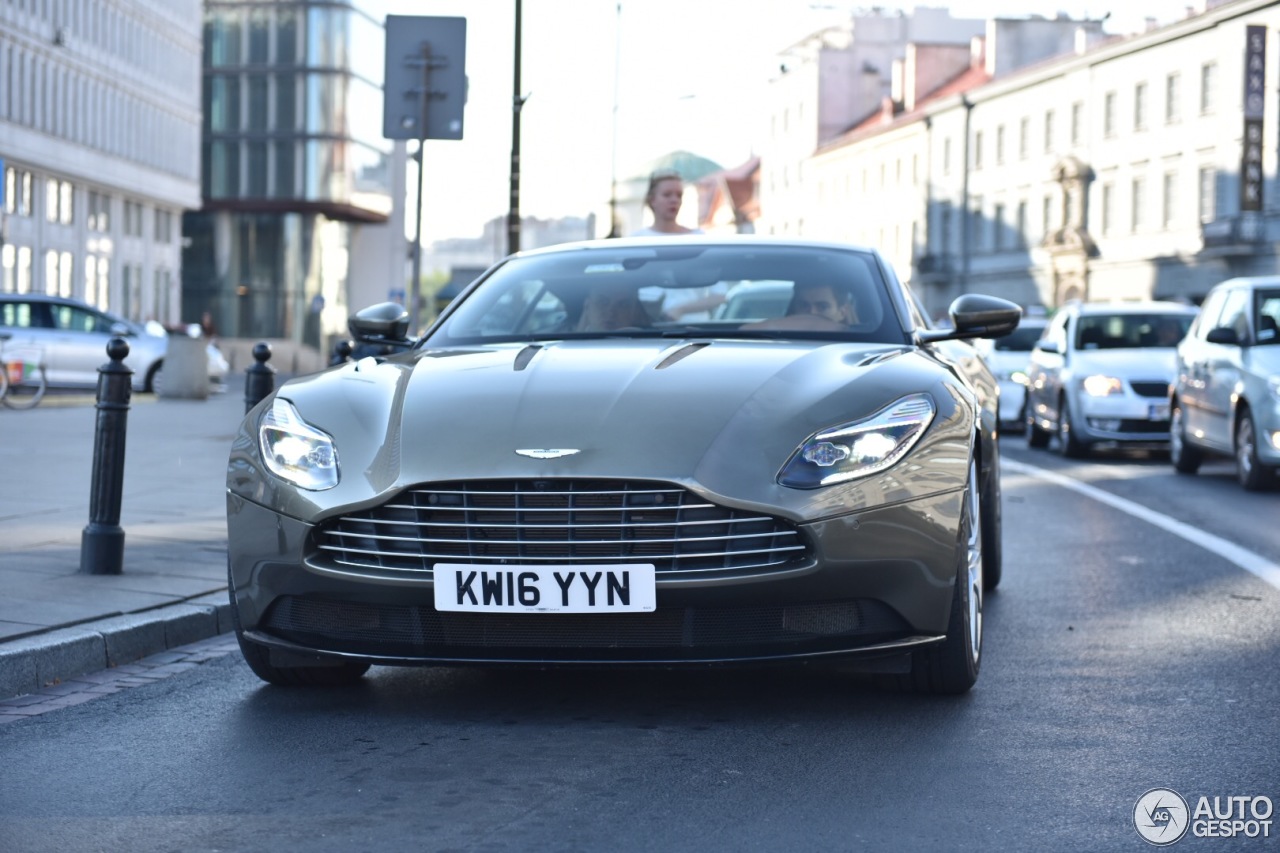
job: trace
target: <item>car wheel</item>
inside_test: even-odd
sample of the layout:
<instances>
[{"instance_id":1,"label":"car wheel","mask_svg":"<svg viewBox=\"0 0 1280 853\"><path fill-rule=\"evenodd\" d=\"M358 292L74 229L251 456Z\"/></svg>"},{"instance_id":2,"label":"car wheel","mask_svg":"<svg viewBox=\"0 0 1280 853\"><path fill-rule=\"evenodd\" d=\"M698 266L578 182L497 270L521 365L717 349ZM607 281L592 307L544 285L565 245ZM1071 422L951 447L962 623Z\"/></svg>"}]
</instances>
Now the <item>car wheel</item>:
<instances>
[{"instance_id":1,"label":"car wheel","mask_svg":"<svg viewBox=\"0 0 1280 853\"><path fill-rule=\"evenodd\" d=\"M1203 460L1203 455L1200 450L1187 444L1185 434L1185 416L1180 402L1176 400L1172 404L1171 413L1170 436L1170 459L1176 471L1185 474L1193 474L1197 472Z\"/></svg>"},{"instance_id":2,"label":"car wheel","mask_svg":"<svg viewBox=\"0 0 1280 853\"><path fill-rule=\"evenodd\" d=\"M1059 410L1058 427L1059 451L1062 456L1074 459L1085 457L1088 453L1088 446L1077 438L1072 426L1072 419L1066 398L1060 401Z\"/></svg>"},{"instance_id":3,"label":"car wheel","mask_svg":"<svg viewBox=\"0 0 1280 853\"><path fill-rule=\"evenodd\" d=\"M1237 474L1237 480L1244 489L1251 491L1258 491L1268 488L1273 480L1272 471L1259 461L1257 454L1256 437L1251 414L1247 409L1241 412L1237 422L1235 440L1235 451Z\"/></svg>"},{"instance_id":4,"label":"car wheel","mask_svg":"<svg viewBox=\"0 0 1280 853\"><path fill-rule=\"evenodd\" d=\"M368 663L342 661L333 665L323 665L279 666L272 663L270 649L245 638L240 622L233 587L228 569L228 584L235 635L242 655L252 672L265 682L281 686L318 687L334 687L350 685L360 680L370 667Z\"/></svg>"},{"instance_id":5,"label":"car wheel","mask_svg":"<svg viewBox=\"0 0 1280 853\"><path fill-rule=\"evenodd\" d=\"M917 692L952 695L966 693L976 681L980 670L983 632L983 547L981 498L976 464L971 460L968 484L966 488L957 546L957 574L947 634L942 642L912 653L912 671L903 678L902 686Z\"/></svg>"},{"instance_id":6,"label":"car wheel","mask_svg":"<svg viewBox=\"0 0 1280 853\"><path fill-rule=\"evenodd\" d=\"M1036 449L1043 449L1048 446L1051 436L1049 432L1041 428L1036 422L1033 415L1028 411L1025 418L1028 447Z\"/></svg>"},{"instance_id":7,"label":"car wheel","mask_svg":"<svg viewBox=\"0 0 1280 853\"><path fill-rule=\"evenodd\" d=\"M999 585L1002 575L1002 498L999 474L999 452L997 447L994 451L994 463L991 467L992 473L985 481L981 498L981 527L983 552L983 575L984 589L988 591L993 590Z\"/></svg>"},{"instance_id":8,"label":"car wheel","mask_svg":"<svg viewBox=\"0 0 1280 853\"><path fill-rule=\"evenodd\" d=\"M163 381L163 359L155 363L149 370L146 376L145 383L143 390L148 393L154 393L158 395Z\"/></svg>"}]
</instances>

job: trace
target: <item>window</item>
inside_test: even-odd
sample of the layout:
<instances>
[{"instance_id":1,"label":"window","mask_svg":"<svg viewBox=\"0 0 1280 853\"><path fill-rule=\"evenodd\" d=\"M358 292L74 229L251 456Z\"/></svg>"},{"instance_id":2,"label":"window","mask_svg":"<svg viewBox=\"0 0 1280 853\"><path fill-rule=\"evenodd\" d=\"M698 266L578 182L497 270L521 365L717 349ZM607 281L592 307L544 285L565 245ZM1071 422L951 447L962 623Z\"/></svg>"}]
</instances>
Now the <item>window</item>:
<instances>
[{"instance_id":1,"label":"window","mask_svg":"<svg viewBox=\"0 0 1280 853\"><path fill-rule=\"evenodd\" d=\"M1176 217L1177 197L1177 173L1168 171L1163 177L1162 206L1162 226L1167 229L1171 227Z\"/></svg>"},{"instance_id":2,"label":"window","mask_svg":"<svg viewBox=\"0 0 1280 853\"><path fill-rule=\"evenodd\" d=\"M951 139L948 137L943 139L943 155L942 170L944 175L950 175L951 151Z\"/></svg>"},{"instance_id":3,"label":"window","mask_svg":"<svg viewBox=\"0 0 1280 853\"><path fill-rule=\"evenodd\" d=\"M1044 195L1042 205L1042 218L1044 234L1047 236L1052 230L1052 195Z\"/></svg>"},{"instance_id":4,"label":"window","mask_svg":"<svg viewBox=\"0 0 1280 853\"><path fill-rule=\"evenodd\" d=\"M109 308L109 277L110 263L109 259L92 255L85 256L85 301L105 311Z\"/></svg>"},{"instance_id":5,"label":"window","mask_svg":"<svg viewBox=\"0 0 1280 853\"><path fill-rule=\"evenodd\" d=\"M1116 93L1113 91L1105 93L1104 100L1103 131L1105 137L1110 138L1114 137L1116 133Z\"/></svg>"},{"instance_id":6,"label":"window","mask_svg":"<svg viewBox=\"0 0 1280 853\"><path fill-rule=\"evenodd\" d=\"M999 251L1003 249L1005 241L1004 229L1005 225L1005 207L1003 203L998 203L994 205L992 217L993 233L993 249Z\"/></svg>"},{"instance_id":7,"label":"window","mask_svg":"<svg viewBox=\"0 0 1280 853\"><path fill-rule=\"evenodd\" d=\"M1178 123L1181 119L1181 97L1180 93L1181 83L1179 73L1171 73L1166 77L1165 86L1165 123L1170 124Z\"/></svg>"},{"instance_id":8,"label":"window","mask_svg":"<svg viewBox=\"0 0 1280 853\"><path fill-rule=\"evenodd\" d=\"M45 291L50 294L65 297L73 296L72 288L73 276L73 254L67 251L48 250L45 257Z\"/></svg>"},{"instance_id":9,"label":"window","mask_svg":"<svg viewBox=\"0 0 1280 853\"><path fill-rule=\"evenodd\" d=\"M171 212L157 208L155 215L155 223L154 238L157 243L171 243L173 238L172 231L172 216Z\"/></svg>"},{"instance_id":10,"label":"window","mask_svg":"<svg viewBox=\"0 0 1280 853\"><path fill-rule=\"evenodd\" d=\"M1113 183L1107 182L1102 185L1101 192L1101 233L1105 235L1112 233L1115 223L1115 187Z\"/></svg>"},{"instance_id":11,"label":"window","mask_svg":"<svg viewBox=\"0 0 1280 853\"><path fill-rule=\"evenodd\" d=\"M1025 118L1020 120L1019 129L1019 158L1025 160L1029 153L1029 119Z\"/></svg>"},{"instance_id":12,"label":"window","mask_svg":"<svg viewBox=\"0 0 1280 853\"><path fill-rule=\"evenodd\" d=\"M26 217L31 216L32 204L32 177L30 172L13 167L6 167L5 174L3 209L5 213Z\"/></svg>"},{"instance_id":13,"label":"window","mask_svg":"<svg viewBox=\"0 0 1280 853\"><path fill-rule=\"evenodd\" d=\"M1136 232L1145 225L1145 178L1137 177L1131 181L1131 230Z\"/></svg>"},{"instance_id":14,"label":"window","mask_svg":"<svg viewBox=\"0 0 1280 853\"><path fill-rule=\"evenodd\" d=\"M1210 222L1216 219L1216 168L1211 166L1204 166L1198 170L1198 211L1201 222Z\"/></svg>"},{"instance_id":15,"label":"window","mask_svg":"<svg viewBox=\"0 0 1280 853\"><path fill-rule=\"evenodd\" d=\"M1017 205L1016 220L1016 236L1019 246L1024 246L1028 243L1027 220L1027 202L1024 200L1020 200Z\"/></svg>"},{"instance_id":16,"label":"window","mask_svg":"<svg viewBox=\"0 0 1280 853\"><path fill-rule=\"evenodd\" d=\"M74 223L73 208L73 186L70 182L52 178L47 178L46 183L46 206L45 217L48 222L66 225Z\"/></svg>"},{"instance_id":17,"label":"window","mask_svg":"<svg viewBox=\"0 0 1280 853\"><path fill-rule=\"evenodd\" d=\"M1134 101L1133 124L1134 130L1145 130L1147 127L1147 84L1144 82L1136 84L1134 91Z\"/></svg>"},{"instance_id":18,"label":"window","mask_svg":"<svg viewBox=\"0 0 1280 853\"><path fill-rule=\"evenodd\" d=\"M1217 79L1217 62L1206 62L1201 66L1200 81L1200 113L1205 114L1213 112L1215 107Z\"/></svg>"},{"instance_id":19,"label":"window","mask_svg":"<svg viewBox=\"0 0 1280 853\"><path fill-rule=\"evenodd\" d=\"M973 170L981 170L983 163L983 133L979 131L974 134L973 149Z\"/></svg>"},{"instance_id":20,"label":"window","mask_svg":"<svg viewBox=\"0 0 1280 853\"><path fill-rule=\"evenodd\" d=\"M999 125L996 130L996 147L995 156L997 165L1002 165L1005 161L1005 129L1004 125Z\"/></svg>"},{"instance_id":21,"label":"window","mask_svg":"<svg viewBox=\"0 0 1280 853\"><path fill-rule=\"evenodd\" d=\"M986 232L986 221L983 215L984 200L982 196L976 195L972 199L972 206L969 213L970 229L969 237L972 245L978 251L984 250L988 243Z\"/></svg>"},{"instance_id":22,"label":"window","mask_svg":"<svg viewBox=\"0 0 1280 853\"><path fill-rule=\"evenodd\" d=\"M1047 155L1053 153L1054 133L1054 112L1050 110L1045 113L1044 120L1044 151Z\"/></svg>"},{"instance_id":23,"label":"window","mask_svg":"<svg viewBox=\"0 0 1280 853\"><path fill-rule=\"evenodd\" d=\"M1084 105L1083 102L1074 102L1071 108L1071 125L1070 129L1071 139L1071 144L1074 148L1080 146L1082 140L1083 130L1082 126L1083 120Z\"/></svg>"},{"instance_id":24,"label":"window","mask_svg":"<svg viewBox=\"0 0 1280 853\"><path fill-rule=\"evenodd\" d=\"M102 233L110 231L109 213L110 199L108 195L91 190L88 194L88 211L87 226L89 230Z\"/></svg>"}]
</instances>

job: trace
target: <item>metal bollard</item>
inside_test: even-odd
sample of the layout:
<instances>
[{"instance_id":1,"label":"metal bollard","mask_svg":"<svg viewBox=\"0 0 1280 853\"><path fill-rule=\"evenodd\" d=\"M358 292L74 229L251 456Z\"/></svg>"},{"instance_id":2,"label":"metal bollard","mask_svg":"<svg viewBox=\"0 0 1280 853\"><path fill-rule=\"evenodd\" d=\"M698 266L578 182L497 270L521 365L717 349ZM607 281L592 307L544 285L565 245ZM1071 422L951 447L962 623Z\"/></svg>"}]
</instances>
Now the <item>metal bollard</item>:
<instances>
[{"instance_id":1,"label":"metal bollard","mask_svg":"<svg viewBox=\"0 0 1280 853\"><path fill-rule=\"evenodd\" d=\"M252 353L255 363L246 369L245 396L245 413L247 413L273 391L276 372L275 368L265 363L271 358L272 353L270 345L265 342L260 342L254 345Z\"/></svg>"},{"instance_id":2,"label":"metal bollard","mask_svg":"<svg viewBox=\"0 0 1280 853\"><path fill-rule=\"evenodd\" d=\"M100 366L97 393L97 415L90 501L90 520L82 534L80 572L91 574L122 574L125 534L119 525L125 459L127 416L130 405L132 370L123 363L129 352L129 344L121 337L112 337L105 348L110 362Z\"/></svg>"}]
</instances>

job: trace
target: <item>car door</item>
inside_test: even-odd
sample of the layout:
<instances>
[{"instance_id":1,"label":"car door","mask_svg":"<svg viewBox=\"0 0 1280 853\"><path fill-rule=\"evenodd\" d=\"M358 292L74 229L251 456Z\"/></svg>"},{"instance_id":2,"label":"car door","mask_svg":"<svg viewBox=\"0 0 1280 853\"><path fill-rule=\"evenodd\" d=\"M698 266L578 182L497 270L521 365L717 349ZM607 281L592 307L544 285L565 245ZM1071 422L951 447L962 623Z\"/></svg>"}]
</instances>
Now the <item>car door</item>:
<instances>
[{"instance_id":1,"label":"car door","mask_svg":"<svg viewBox=\"0 0 1280 853\"><path fill-rule=\"evenodd\" d=\"M1066 357L1070 312L1061 312L1053 318L1043 335L1036 343L1030 354L1027 379L1028 412L1043 429L1056 429L1058 421L1058 400L1062 382L1062 373L1066 364Z\"/></svg>"},{"instance_id":2,"label":"car door","mask_svg":"<svg viewBox=\"0 0 1280 853\"><path fill-rule=\"evenodd\" d=\"M106 346L112 335L110 318L84 307L65 303L55 303L51 306L52 326L46 351L46 362L50 383L56 382L61 385L95 387L98 377L98 368L107 361Z\"/></svg>"},{"instance_id":3,"label":"car door","mask_svg":"<svg viewBox=\"0 0 1280 853\"><path fill-rule=\"evenodd\" d=\"M1249 312L1252 291L1248 288L1239 287L1227 290L1220 316L1214 327L1232 330L1235 337L1235 343L1216 343L1206 340L1203 351L1203 390L1199 408L1205 444L1229 451L1233 446L1233 402L1241 383L1241 349L1250 343L1251 327Z\"/></svg>"},{"instance_id":4,"label":"car door","mask_svg":"<svg viewBox=\"0 0 1280 853\"><path fill-rule=\"evenodd\" d=\"M16 297L0 301L0 350L9 356L43 353L47 343L50 321L46 302Z\"/></svg>"}]
</instances>

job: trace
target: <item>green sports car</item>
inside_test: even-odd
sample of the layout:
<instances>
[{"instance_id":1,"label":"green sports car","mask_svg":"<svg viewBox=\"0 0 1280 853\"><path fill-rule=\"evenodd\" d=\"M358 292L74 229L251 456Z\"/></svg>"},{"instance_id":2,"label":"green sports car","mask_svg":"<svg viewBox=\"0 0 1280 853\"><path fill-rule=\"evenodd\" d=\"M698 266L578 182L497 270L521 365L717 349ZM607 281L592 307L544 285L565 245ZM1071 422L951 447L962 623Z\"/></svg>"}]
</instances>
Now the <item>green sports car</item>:
<instances>
[{"instance_id":1,"label":"green sports car","mask_svg":"<svg viewBox=\"0 0 1280 853\"><path fill-rule=\"evenodd\" d=\"M363 310L349 324L357 341L396 350L286 382L247 414L231 450L227 481L230 591L242 653L255 673L270 683L332 685L360 678L371 665L554 665L625 666L828 661L878 674L907 689L956 694L973 686L981 664L983 596L1000 578L1000 485L996 429L998 385L968 339L1008 333L1020 319L1016 304L967 294L952 303L950 329L930 329L912 295L875 251L838 244L756 237L679 236L575 243L512 255L486 271L418 338L408 337L408 313L390 302ZM754 281L790 289L768 318L728 319L716 307Z\"/></svg>"}]
</instances>

